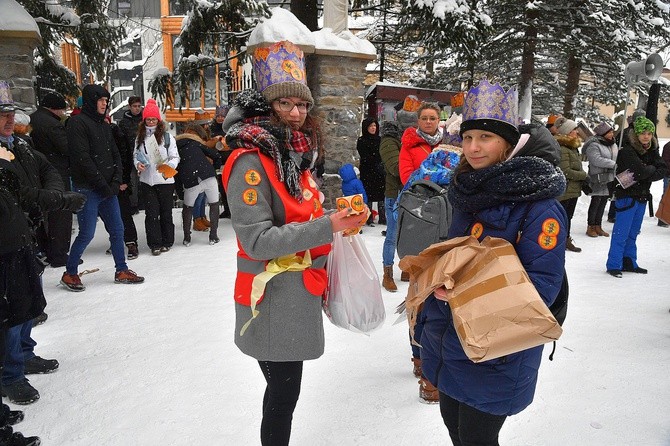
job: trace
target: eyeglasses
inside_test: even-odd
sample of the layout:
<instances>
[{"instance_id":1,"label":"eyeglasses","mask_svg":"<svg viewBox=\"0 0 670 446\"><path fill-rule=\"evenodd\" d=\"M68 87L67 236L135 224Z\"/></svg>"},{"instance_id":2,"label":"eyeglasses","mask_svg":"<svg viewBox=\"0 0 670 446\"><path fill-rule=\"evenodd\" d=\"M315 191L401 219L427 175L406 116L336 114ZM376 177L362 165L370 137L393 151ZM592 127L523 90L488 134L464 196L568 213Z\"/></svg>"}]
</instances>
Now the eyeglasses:
<instances>
[{"instance_id":1,"label":"eyeglasses","mask_svg":"<svg viewBox=\"0 0 670 446\"><path fill-rule=\"evenodd\" d=\"M291 112L296 106L300 114L306 114L310 109L312 105L308 102L294 102L288 99L281 98L276 101L279 105L279 109L284 112Z\"/></svg>"},{"instance_id":2,"label":"eyeglasses","mask_svg":"<svg viewBox=\"0 0 670 446\"><path fill-rule=\"evenodd\" d=\"M149 117L147 118L145 118L145 122L158 122L159 120L157 118Z\"/></svg>"}]
</instances>

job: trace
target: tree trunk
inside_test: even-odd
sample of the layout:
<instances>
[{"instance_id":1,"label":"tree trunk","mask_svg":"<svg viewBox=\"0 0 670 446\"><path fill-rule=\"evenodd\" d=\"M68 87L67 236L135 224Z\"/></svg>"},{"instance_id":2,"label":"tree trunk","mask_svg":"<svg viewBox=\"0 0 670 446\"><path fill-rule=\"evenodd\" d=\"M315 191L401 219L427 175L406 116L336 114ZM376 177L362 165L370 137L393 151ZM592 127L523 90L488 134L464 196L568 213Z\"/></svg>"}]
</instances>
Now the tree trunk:
<instances>
[{"instance_id":1,"label":"tree trunk","mask_svg":"<svg viewBox=\"0 0 670 446\"><path fill-rule=\"evenodd\" d=\"M538 10L532 9L526 9L526 19L528 24L525 31L525 35L523 45L521 76L519 86L519 103L531 103L532 98L532 90L528 88L532 83L535 73L535 56L537 44L537 37L538 33L535 24L539 14ZM531 97L525 97L527 92Z\"/></svg>"},{"instance_id":2,"label":"tree trunk","mask_svg":"<svg viewBox=\"0 0 670 446\"><path fill-rule=\"evenodd\" d=\"M574 107L574 102L576 98L579 87L579 81L581 72L582 62L574 53L571 53L568 58L567 65L567 76L566 87L564 97L563 116L564 116L570 119L574 119L573 111Z\"/></svg>"},{"instance_id":3,"label":"tree trunk","mask_svg":"<svg viewBox=\"0 0 670 446\"><path fill-rule=\"evenodd\" d=\"M318 26L317 15L318 11L317 6L317 0L291 0L290 7L291 12L311 31L318 31Z\"/></svg>"}]
</instances>

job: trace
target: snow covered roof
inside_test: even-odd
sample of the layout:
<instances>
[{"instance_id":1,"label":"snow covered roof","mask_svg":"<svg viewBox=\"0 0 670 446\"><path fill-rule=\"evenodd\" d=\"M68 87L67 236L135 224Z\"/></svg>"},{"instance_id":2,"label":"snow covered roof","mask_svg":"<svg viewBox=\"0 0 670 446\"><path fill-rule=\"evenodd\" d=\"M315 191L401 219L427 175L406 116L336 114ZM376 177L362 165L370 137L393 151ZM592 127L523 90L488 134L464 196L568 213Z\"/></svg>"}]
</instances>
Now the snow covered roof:
<instances>
[{"instance_id":1,"label":"snow covered roof","mask_svg":"<svg viewBox=\"0 0 670 446\"><path fill-rule=\"evenodd\" d=\"M2 14L0 14L0 33L4 35L9 35L13 34L20 35L27 35L34 34L37 38L41 40L41 35L37 23L29 13L18 3L14 0L4 0L3 5Z\"/></svg>"},{"instance_id":2,"label":"snow covered roof","mask_svg":"<svg viewBox=\"0 0 670 446\"><path fill-rule=\"evenodd\" d=\"M247 44L247 51L251 51L260 46L268 46L273 43L286 40L290 41L298 46L306 53L342 55L372 59L376 58L376 48L368 41L357 37L347 30L335 35L329 28L324 28L318 31L312 32L289 11L279 7L271 8L272 16L257 25L250 35Z\"/></svg>"}]
</instances>

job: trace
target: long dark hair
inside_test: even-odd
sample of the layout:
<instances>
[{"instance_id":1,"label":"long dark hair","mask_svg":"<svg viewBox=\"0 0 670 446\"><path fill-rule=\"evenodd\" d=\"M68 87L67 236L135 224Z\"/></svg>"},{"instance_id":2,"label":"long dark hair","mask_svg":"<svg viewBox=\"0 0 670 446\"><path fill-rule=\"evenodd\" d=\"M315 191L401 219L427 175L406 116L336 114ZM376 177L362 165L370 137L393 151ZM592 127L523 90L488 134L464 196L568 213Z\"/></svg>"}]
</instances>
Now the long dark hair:
<instances>
[{"instance_id":1,"label":"long dark hair","mask_svg":"<svg viewBox=\"0 0 670 446\"><path fill-rule=\"evenodd\" d=\"M164 121L160 120L159 119L156 130L154 134L158 145L163 144L163 138L165 131L165 126ZM138 131L136 141L136 146L142 143L146 137L147 133L146 124L143 119L138 126Z\"/></svg>"}]
</instances>

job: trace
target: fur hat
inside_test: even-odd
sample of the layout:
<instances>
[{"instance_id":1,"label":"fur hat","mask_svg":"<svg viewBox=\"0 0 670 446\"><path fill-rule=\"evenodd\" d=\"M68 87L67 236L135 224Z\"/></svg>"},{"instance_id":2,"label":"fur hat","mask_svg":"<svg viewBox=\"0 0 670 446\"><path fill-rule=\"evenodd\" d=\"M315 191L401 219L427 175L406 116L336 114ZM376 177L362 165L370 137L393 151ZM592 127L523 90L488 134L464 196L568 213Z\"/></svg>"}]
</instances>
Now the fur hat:
<instances>
[{"instance_id":1,"label":"fur hat","mask_svg":"<svg viewBox=\"0 0 670 446\"><path fill-rule=\"evenodd\" d=\"M144 120L148 118L155 118L161 121L161 116L159 108L155 100L153 99L149 99L146 104L143 110L142 115L142 119Z\"/></svg>"},{"instance_id":2,"label":"fur hat","mask_svg":"<svg viewBox=\"0 0 670 446\"><path fill-rule=\"evenodd\" d=\"M63 96L58 93L54 92L49 92L43 97L40 105L46 108L56 110L63 110L67 108L67 104Z\"/></svg>"},{"instance_id":3,"label":"fur hat","mask_svg":"<svg viewBox=\"0 0 670 446\"><path fill-rule=\"evenodd\" d=\"M515 87L511 88L506 92L498 83L492 84L486 79L482 79L478 85L470 89L465 98L462 121L460 128L460 137L466 130L477 129L492 132L509 142L512 146L516 145L519 139L518 124L518 92Z\"/></svg>"},{"instance_id":4,"label":"fur hat","mask_svg":"<svg viewBox=\"0 0 670 446\"><path fill-rule=\"evenodd\" d=\"M564 117L559 117L556 121L554 125L557 130L557 134L562 135L568 135L571 131L577 129L578 125L575 121L568 119Z\"/></svg>"},{"instance_id":5,"label":"fur hat","mask_svg":"<svg viewBox=\"0 0 670 446\"><path fill-rule=\"evenodd\" d=\"M639 116L634 122L634 130L636 135L640 135L642 133L646 131L653 133L655 132L655 126L653 122L644 116Z\"/></svg>"},{"instance_id":6,"label":"fur hat","mask_svg":"<svg viewBox=\"0 0 670 446\"><path fill-rule=\"evenodd\" d=\"M303 51L296 45L288 41L280 41L268 47L256 48L253 55L253 68L258 90L268 102L284 97L298 97L313 104L314 100L306 81L306 76Z\"/></svg>"},{"instance_id":7,"label":"fur hat","mask_svg":"<svg viewBox=\"0 0 670 446\"><path fill-rule=\"evenodd\" d=\"M607 134L609 132L613 130L611 126L605 121L601 121L593 130L595 134L599 136L603 136Z\"/></svg>"}]
</instances>

